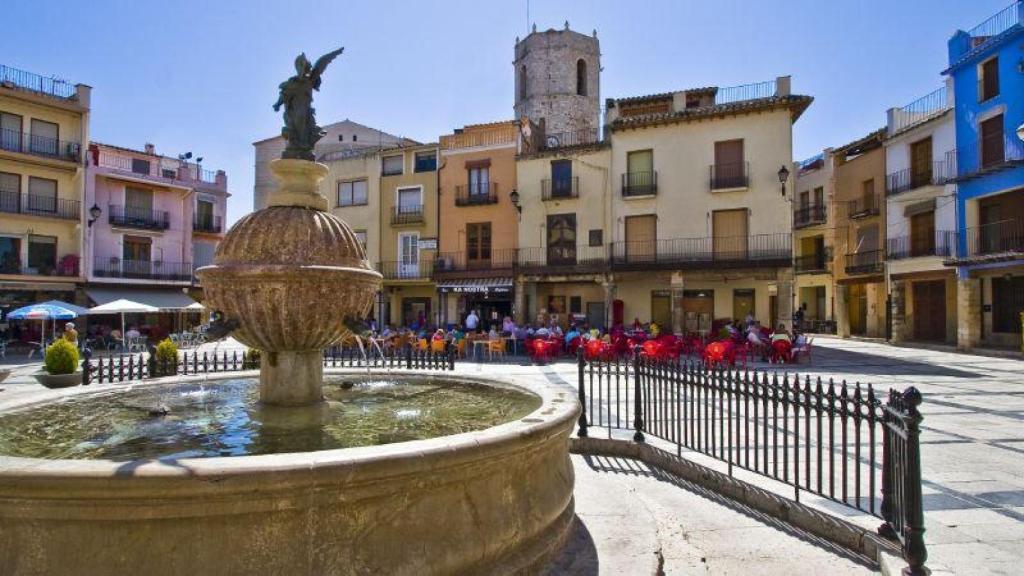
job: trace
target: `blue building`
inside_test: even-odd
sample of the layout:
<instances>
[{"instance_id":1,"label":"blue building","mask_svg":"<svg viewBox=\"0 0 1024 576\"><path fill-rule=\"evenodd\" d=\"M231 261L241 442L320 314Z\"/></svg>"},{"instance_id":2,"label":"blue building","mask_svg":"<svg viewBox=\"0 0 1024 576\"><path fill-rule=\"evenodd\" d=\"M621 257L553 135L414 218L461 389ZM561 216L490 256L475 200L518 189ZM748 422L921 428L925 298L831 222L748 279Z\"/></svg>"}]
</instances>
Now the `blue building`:
<instances>
[{"instance_id":1,"label":"blue building","mask_svg":"<svg viewBox=\"0 0 1024 576\"><path fill-rule=\"evenodd\" d=\"M1024 132L1024 2L1019 1L970 30L958 30L948 42L949 66L943 73L953 78L955 94L957 213L958 243L956 255L945 262L957 269L958 346L962 348L987 347L1020 347L1024 304L1024 143L1020 138Z\"/></svg>"}]
</instances>

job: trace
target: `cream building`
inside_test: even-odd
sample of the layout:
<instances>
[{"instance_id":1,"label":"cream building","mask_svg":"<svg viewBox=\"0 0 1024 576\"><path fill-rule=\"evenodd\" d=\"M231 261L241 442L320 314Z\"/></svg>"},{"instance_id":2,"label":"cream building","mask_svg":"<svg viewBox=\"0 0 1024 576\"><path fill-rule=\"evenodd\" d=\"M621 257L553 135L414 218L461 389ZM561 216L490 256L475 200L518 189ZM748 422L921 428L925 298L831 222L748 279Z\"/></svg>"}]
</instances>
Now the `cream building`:
<instances>
[{"instance_id":1,"label":"cream building","mask_svg":"<svg viewBox=\"0 0 1024 576\"><path fill-rule=\"evenodd\" d=\"M75 300L76 283L83 280L82 251L86 212L83 202L85 185L85 154L88 147L91 88L0 65L0 306L11 307L52 299Z\"/></svg>"},{"instance_id":2,"label":"cream building","mask_svg":"<svg viewBox=\"0 0 1024 576\"><path fill-rule=\"evenodd\" d=\"M885 147L887 177L886 194L887 278L891 297L893 341L917 340L957 344L957 287L955 270L943 264L944 260L955 256L956 234L955 134L952 81L949 77L947 85L900 108L893 108L888 111Z\"/></svg>"},{"instance_id":3,"label":"cream building","mask_svg":"<svg viewBox=\"0 0 1024 576\"><path fill-rule=\"evenodd\" d=\"M793 205L795 296L794 306L804 307L804 330L814 332L834 333L834 280L832 274L832 253L834 244L833 181L831 150L827 149L816 156L794 164L795 182Z\"/></svg>"},{"instance_id":4,"label":"cream building","mask_svg":"<svg viewBox=\"0 0 1024 576\"><path fill-rule=\"evenodd\" d=\"M705 332L730 319L743 319L750 313L764 325L783 323L789 326L792 312L791 183L780 184L792 163L792 125L813 101L811 97L791 94L789 76L772 81L733 88L710 87L638 97L607 100L606 124L611 142L611 201L609 246L612 322L653 321L679 332Z\"/></svg>"}]
</instances>

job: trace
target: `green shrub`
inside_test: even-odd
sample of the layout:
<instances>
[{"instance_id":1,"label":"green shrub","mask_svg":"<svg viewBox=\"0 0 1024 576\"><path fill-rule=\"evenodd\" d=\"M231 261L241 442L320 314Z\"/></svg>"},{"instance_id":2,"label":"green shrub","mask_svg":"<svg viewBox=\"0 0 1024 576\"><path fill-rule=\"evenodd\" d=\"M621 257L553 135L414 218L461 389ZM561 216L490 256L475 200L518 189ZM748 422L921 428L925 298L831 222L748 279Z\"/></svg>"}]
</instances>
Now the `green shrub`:
<instances>
[{"instance_id":1,"label":"green shrub","mask_svg":"<svg viewBox=\"0 0 1024 576\"><path fill-rule=\"evenodd\" d=\"M250 348L247 352L243 354L243 367L247 369L256 369L260 367L261 354L259 349Z\"/></svg>"},{"instance_id":2,"label":"green shrub","mask_svg":"<svg viewBox=\"0 0 1024 576\"><path fill-rule=\"evenodd\" d=\"M161 375L171 375L176 374L177 370L178 356L178 349L176 344L169 339L165 339L159 342L155 349L155 360L157 373Z\"/></svg>"},{"instance_id":3,"label":"green shrub","mask_svg":"<svg viewBox=\"0 0 1024 576\"><path fill-rule=\"evenodd\" d=\"M44 367L47 372L52 375L69 374L76 372L79 364L79 354L77 348L72 343L62 338L54 341L54 343L47 347L44 360Z\"/></svg>"}]
</instances>

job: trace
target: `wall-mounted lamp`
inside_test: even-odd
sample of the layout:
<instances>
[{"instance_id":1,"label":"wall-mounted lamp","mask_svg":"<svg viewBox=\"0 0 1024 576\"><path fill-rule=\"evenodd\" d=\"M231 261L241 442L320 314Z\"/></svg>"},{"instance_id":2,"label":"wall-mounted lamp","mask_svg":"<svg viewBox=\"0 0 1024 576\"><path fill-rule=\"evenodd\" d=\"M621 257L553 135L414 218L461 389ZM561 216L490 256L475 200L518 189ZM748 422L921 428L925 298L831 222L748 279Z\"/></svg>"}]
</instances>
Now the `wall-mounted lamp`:
<instances>
[{"instance_id":1,"label":"wall-mounted lamp","mask_svg":"<svg viewBox=\"0 0 1024 576\"><path fill-rule=\"evenodd\" d=\"M509 198L511 202L516 209L519 214L523 213L522 212L522 208L519 202L520 198L519 194L515 188L509 193Z\"/></svg>"},{"instance_id":2,"label":"wall-mounted lamp","mask_svg":"<svg viewBox=\"0 0 1024 576\"><path fill-rule=\"evenodd\" d=\"M89 210L90 219L87 223L87 226L91 228L94 223L98 220L102 213L101 209L98 204L94 204Z\"/></svg>"},{"instance_id":3,"label":"wall-mounted lamp","mask_svg":"<svg viewBox=\"0 0 1024 576\"><path fill-rule=\"evenodd\" d=\"M781 185L781 193L784 198L786 194L786 183L788 179L790 173L784 164L780 169L777 174Z\"/></svg>"},{"instance_id":4,"label":"wall-mounted lamp","mask_svg":"<svg viewBox=\"0 0 1024 576\"><path fill-rule=\"evenodd\" d=\"M1024 123L1022 123L1016 130L1016 134L1019 139L1023 141L1024 141Z\"/></svg>"}]
</instances>

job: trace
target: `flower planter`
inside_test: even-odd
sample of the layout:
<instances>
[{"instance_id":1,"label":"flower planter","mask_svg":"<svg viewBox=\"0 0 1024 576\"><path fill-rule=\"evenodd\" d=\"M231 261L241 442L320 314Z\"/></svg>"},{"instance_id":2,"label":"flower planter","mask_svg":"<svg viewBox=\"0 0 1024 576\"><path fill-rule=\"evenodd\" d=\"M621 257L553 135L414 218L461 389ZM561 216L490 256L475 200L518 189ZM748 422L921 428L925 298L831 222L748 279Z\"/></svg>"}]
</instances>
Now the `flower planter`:
<instances>
[{"instance_id":1,"label":"flower planter","mask_svg":"<svg viewBox=\"0 0 1024 576\"><path fill-rule=\"evenodd\" d=\"M68 374L60 374L56 375L43 372L36 373L34 376L39 383L46 387L51 389L72 387L78 385L82 382L82 375L79 370L74 373Z\"/></svg>"}]
</instances>

